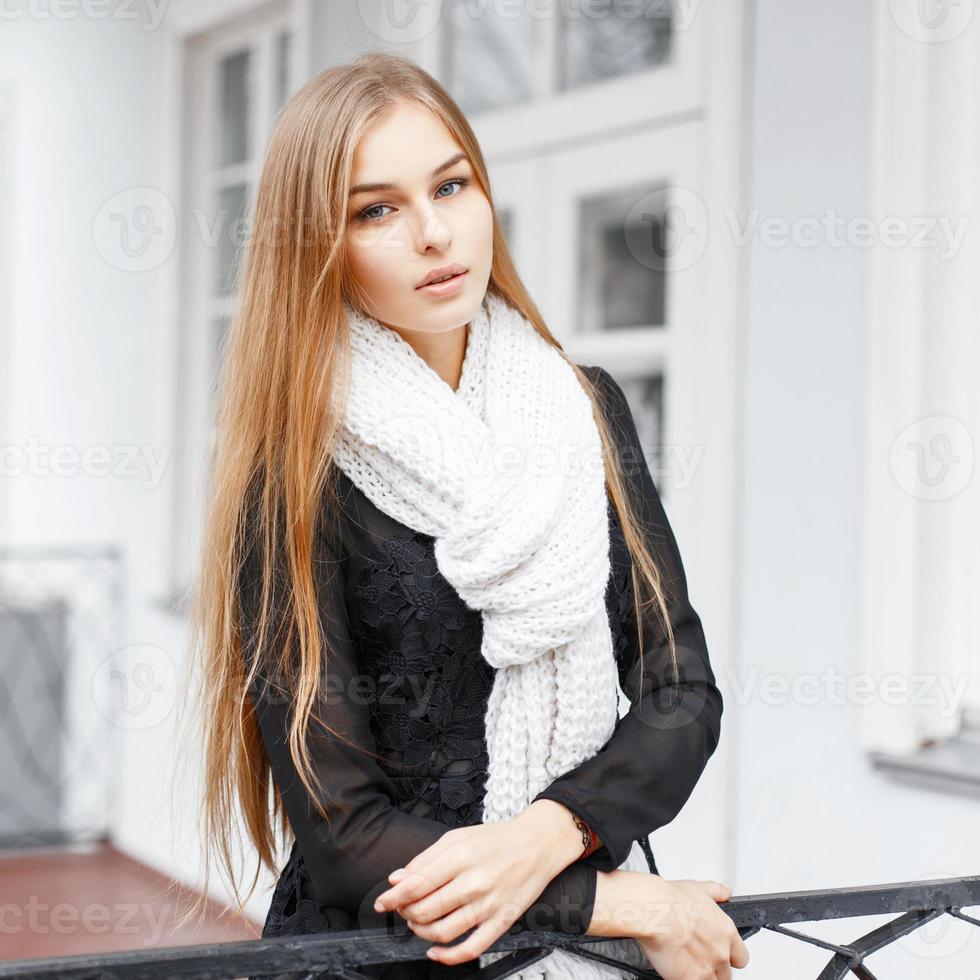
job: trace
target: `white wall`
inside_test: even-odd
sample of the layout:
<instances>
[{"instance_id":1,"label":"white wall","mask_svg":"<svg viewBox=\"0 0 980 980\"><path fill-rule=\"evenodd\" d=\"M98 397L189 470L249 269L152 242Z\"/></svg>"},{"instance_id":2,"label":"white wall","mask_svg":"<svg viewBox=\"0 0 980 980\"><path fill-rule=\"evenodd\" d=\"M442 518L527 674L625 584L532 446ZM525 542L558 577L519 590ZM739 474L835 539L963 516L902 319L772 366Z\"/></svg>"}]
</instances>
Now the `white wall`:
<instances>
[{"instance_id":1,"label":"white wall","mask_svg":"<svg viewBox=\"0 0 980 980\"><path fill-rule=\"evenodd\" d=\"M196 862L194 814L188 804L177 803L178 826L170 824L169 781L172 769L186 770L186 760L173 758L173 677L181 670L186 644L184 623L161 609L160 583L167 581L167 517L172 501L174 422L173 348L164 314L166 276L174 259L166 245L173 228L165 203L176 199L163 165L165 100L163 34L152 5L106 5L123 16L91 17L80 3L73 18L42 14L53 6L70 13L72 5L35 5L42 15L32 17L29 4L7 4L0 26L0 84L13 104L10 144L10 263L4 279L13 288L2 304L5 355L0 442L7 450L6 465L24 463L25 472L0 481L0 541L6 544L117 544L124 552L125 625L119 648L142 647L164 689L150 714L116 730L114 744L91 746L94 753L113 753L116 795L109 830L115 845L178 879L193 881ZM23 453L33 438L46 451L59 447L79 453L90 447L105 447L110 467L129 461L129 475L101 475L79 464L77 476L53 475L47 466L27 466ZM138 208L147 202L155 208L148 234L154 236L144 272L131 267L140 260L126 255L115 213L127 219L130 246L139 244ZM250 909L259 922L268 908L269 894L260 890Z\"/></svg>"},{"instance_id":2,"label":"white wall","mask_svg":"<svg viewBox=\"0 0 980 980\"><path fill-rule=\"evenodd\" d=\"M867 320L870 252L858 246L768 246L757 238L748 245L742 383L741 506L739 564L739 670L728 682L727 733L737 739L737 770L733 781L734 869L732 884L736 894L871 884L976 873L980 860L976 801L899 787L871 769L860 743L860 705L832 703L821 683L814 704L763 696L765 679L819 677L830 666L843 678L865 670L858 645ZM830 3L799 5L757 0L754 14L746 208L759 208L759 218L822 217L832 209L848 218L870 214L872 4ZM925 940L910 937L868 961L876 975L900 978L977 976L980 962L980 930L947 916L920 931ZM741 975L763 978L816 976L829 954L785 937L761 934L748 941L753 962ZM853 939L886 921L878 917L801 927L801 931L837 941Z\"/></svg>"},{"instance_id":3,"label":"white wall","mask_svg":"<svg viewBox=\"0 0 980 980\"><path fill-rule=\"evenodd\" d=\"M124 272L111 266L94 245L92 223L102 204L122 190L156 181L158 121L155 117L155 34L128 20L34 18L5 19L0 34L0 74L13 100L10 281L8 350L10 355L4 441L22 447L33 436L46 447L135 446L157 449L159 420L152 394L156 383L158 337L156 275ZM142 477L57 476L35 471L5 482L7 508L1 513L3 540L18 542L115 542L137 551L144 542L142 525L135 519L144 497Z\"/></svg>"}]
</instances>

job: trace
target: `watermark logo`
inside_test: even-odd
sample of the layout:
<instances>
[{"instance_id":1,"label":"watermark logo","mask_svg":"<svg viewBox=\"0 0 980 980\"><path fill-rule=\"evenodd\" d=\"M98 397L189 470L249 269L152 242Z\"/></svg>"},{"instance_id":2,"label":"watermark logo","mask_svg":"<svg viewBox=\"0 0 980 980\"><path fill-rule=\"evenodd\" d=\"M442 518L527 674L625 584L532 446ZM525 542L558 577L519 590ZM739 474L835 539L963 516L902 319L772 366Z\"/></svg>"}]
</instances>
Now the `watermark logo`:
<instances>
[{"instance_id":1,"label":"watermark logo","mask_svg":"<svg viewBox=\"0 0 980 980\"><path fill-rule=\"evenodd\" d=\"M627 213L624 225L629 251L640 264L654 271L675 271L693 266L700 258L708 243L708 214L702 199L694 191L684 187L675 186L656 189L642 196Z\"/></svg>"},{"instance_id":2,"label":"watermark logo","mask_svg":"<svg viewBox=\"0 0 980 980\"><path fill-rule=\"evenodd\" d=\"M104 717L118 727L132 731L147 730L159 724L167 718L175 704L177 684L176 673L172 659L166 651L152 644L137 644L118 649L105 658L93 675L92 684L92 695L97 708Z\"/></svg>"},{"instance_id":3,"label":"watermark logo","mask_svg":"<svg viewBox=\"0 0 980 980\"><path fill-rule=\"evenodd\" d=\"M939 43L951 40L964 32L971 22L974 14L974 0L890 0L891 15L897 26L906 34L914 40L927 43Z\"/></svg>"},{"instance_id":4,"label":"watermark logo","mask_svg":"<svg viewBox=\"0 0 980 980\"><path fill-rule=\"evenodd\" d=\"M889 453L889 466L894 479L903 490L915 499L933 501L950 499L960 493L970 481L974 468L974 446L969 429L958 419L948 416L928 416L920 419L910 425L895 438Z\"/></svg>"},{"instance_id":5,"label":"watermark logo","mask_svg":"<svg viewBox=\"0 0 980 980\"><path fill-rule=\"evenodd\" d=\"M158 189L147 187L135 187L119 192L104 203L95 214L92 227L93 240L99 253L108 264L123 271L142 272L158 268L170 257L176 241L176 216L170 199Z\"/></svg>"},{"instance_id":6,"label":"watermark logo","mask_svg":"<svg viewBox=\"0 0 980 980\"><path fill-rule=\"evenodd\" d=\"M28 18L35 20L75 20L81 18L93 20L139 20L144 33L154 31L161 25L167 4L165 0L145 0L141 2L134 0L1 0L0 5L0 19L13 20Z\"/></svg>"},{"instance_id":7,"label":"watermark logo","mask_svg":"<svg viewBox=\"0 0 980 980\"><path fill-rule=\"evenodd\" d=\"M0 477L45 477L72 478L80 476L89 477L111 477L119 479L141 478L144 489L155 489L160 485L173 450L171 444L158 448L147 445L125 444L96 444L80 447L69 444L45 444L33 436L22 445L0 444Z\"/></svg>"},{"instance_id":8,"label":"watermark logo","mask_svg":"<svg viewBox=\"0 0 980 980\"><path fill-rule=\"evenodd\" d=\"M429 36L438 28L443 6L442 0L382 0L358 0L358 7L361 19L366 28L378 38L389 42L406 43L417 42Z\"/></svg>"},{"instance_id":9,"label":"watermark logo","mask_svg":"<svg viewBox=\"0 0 980 980\"><path fill-rule=\"evenodd\" d=\"M538 21L554 18L569 21L578 19L599 20L614 18L629 22L641 19L670 18L672 33L688 30L694 22L701 0L556 0L454 0L452 7L438 0L357 0L362 22L373 35L387 42L407 43L416 42L428 37L439 27L440 18L451 9L455 17L465 16L471 22L493 21L506 23L527 18Z\"/></svg>"},{"instance_id":10,"label":"watermark logo","mask_svg":"<svg viewBox=\"0 0 980 980\"><path fill-rule=\"evenodd\" d=\"M963 242L970 221L964 214L954 221L950 215L891 215L878 219L863 215L848 217L831 208L821 214L799 215L792 219L779 215L764 215L755 207L742 216L730 208L724 212L734 241L738 247L746 247L754 240L766 247L776 249L792 246L807 248L822 246L838 249L847 247L866 248L877 246L888 248L916 248L936 250L940 259L944 261L955 257Z\"/></svg>"},{"instance_id":11,"label":"watermark logo","mask_svg":"<svg viewBox=\"0 0 980 980\"><path fill-rule=\"evenodd\" d=\"M944 960L959 954L971 941L977 928L948 913L944 913L923 923L910 933L899 938L898 943L904 954L910 954L921 959ZM944 887L944 894L936 899L936 906L948 908L971 909L972 898L967 887L955 881ZM913 884L926 884L933 880L957 879L963 871L928 872L915 878ZM908 905L914 905L912 893L900 892L896 906L896 912Z\"/></svg>"}]
</instances>

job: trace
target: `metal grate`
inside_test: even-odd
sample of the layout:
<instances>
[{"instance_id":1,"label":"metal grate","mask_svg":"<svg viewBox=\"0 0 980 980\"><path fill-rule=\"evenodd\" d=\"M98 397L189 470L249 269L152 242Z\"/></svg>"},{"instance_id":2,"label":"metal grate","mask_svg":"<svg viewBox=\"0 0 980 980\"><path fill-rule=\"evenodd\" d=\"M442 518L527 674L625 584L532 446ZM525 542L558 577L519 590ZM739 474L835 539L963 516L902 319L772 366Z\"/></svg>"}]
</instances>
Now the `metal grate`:
<instances>
[{"instance_id":1,"label":"metal grate","mask_svg":"<svg viewBox=\"0 0 980 980\"><path fill-rule=\"evenodd\" d=\"M106 707L112 699L99 695L121 631L121 555L116 548L0 547L0 848L18 848L103 838L108 823L114 766L110 752L113 720Z\"/></svg>"}]
</instances>

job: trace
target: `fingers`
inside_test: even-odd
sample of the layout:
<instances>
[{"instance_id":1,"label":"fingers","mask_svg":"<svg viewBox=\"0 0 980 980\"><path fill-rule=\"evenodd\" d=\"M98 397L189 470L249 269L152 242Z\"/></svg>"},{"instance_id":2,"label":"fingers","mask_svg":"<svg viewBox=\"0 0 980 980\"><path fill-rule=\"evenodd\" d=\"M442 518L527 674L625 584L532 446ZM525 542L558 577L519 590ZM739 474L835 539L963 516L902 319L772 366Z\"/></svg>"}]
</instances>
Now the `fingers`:
<instances>
[{"instance_id":1,"label":"fingers","mask_svg":"<svg viewBox=\"0 0 980 980\"><path fill-rule=\"evenodd\" d=\"M448 870L443 871L433 864L423 872L407 872L402 875L394 886L379 895L375 901L374 910L380 912L401 907L422 898L443 885L451 876Z\"/></svg>"},{"instance_id":2,"label":"fingers","mask_svg":"<svg viewBox=\"0 0 980 980\"><path fill-rule=\"evenodd\" d=\"M479 917L475 908L471 904L466 904L458 907L443 917L427 922L421 922L406 915L406 920L413 933L419 937L434 943L445 944L453 941L479 923Z\"/></svg>"},{"instance_id":3,"label":"fingers","mask_svg":"<svg viewBox=\"0 0 980 980\"><path fill-rule=\"evenodd\" d=\"M739 969L743 968L748 965L749 959L749 952L747 947L741 936L737 936L733 941L731 946L730 957L731 965Z\"/></svg>"},{"instance_id":4,"label":"fingers","mask_svg":"<svg viewBox=\"0 0 980 980\"><path fill-rule=\"evenodd\" d=\"M727 902L731 897L731 888L727 885L717 881L708 879L710 880L698 880L693 882L707 892L712 899L718 902Z\"/></svg>"},{"instance_id":5,"label":"fingers","mask_svg":"<svg viewBox=\"0 0 980 980\"><path fill-rule=\"evenodd\" d=\"M477 957L488 949L506 930L509 926L500 927L500 921L491 919L485 922L475 930L471 936L461 942L449 947L431 947L427 954L431 958L441 963L449 965L455 965Z\"/></svg>"},{"instance_id":6,"label":"fingers","mask_svg":"<svg viewBox=\"0 0 980 980\"><path fill-rule=\"evenodd\" d=\"M749 953L747 947L733 922L729 918L726 924L726 933L730 939L727 952L727 963L717 971L717 980L732 980L732 966L740 970L749 964Z\"/></svg>"},{"instance_id":7,"label":"fingers","mask_svg":"<svg viewBox=\"0 0 980 980\"><path fill-rule=\"evenodd\" d=\"M398 907L398 911L404 918L420 925L426 925L447 916L455 910L472 901L473 896L464 892L459 883L460 879L456 878L441 887L425 895L420 899ZM475 921L469 924L475 925Z\"/></svg>"},{"instance_id":8,"label":"fingers","mask_svg":"<svg viewBox=\"0 0 980 980\"><path fill-rule=\"evenodd\" d=\"M450 830L422 852L417 855L402 868L394 871L387 877L390 882L394 880L393 886L377 897L374 907L377 912L387 911L418 899L444 884L458 870L453 855L453 848L458 838L456 830Z\"/></svg>"}]
</instances>

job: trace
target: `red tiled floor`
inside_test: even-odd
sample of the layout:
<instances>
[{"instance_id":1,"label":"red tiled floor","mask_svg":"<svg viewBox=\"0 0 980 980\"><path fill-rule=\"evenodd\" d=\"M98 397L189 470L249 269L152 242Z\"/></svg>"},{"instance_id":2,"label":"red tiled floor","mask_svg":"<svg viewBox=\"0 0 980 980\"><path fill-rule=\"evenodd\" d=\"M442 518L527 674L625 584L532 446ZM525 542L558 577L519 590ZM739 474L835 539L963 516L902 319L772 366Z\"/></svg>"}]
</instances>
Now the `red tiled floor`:
<instances>
[{"instance_id":1,"label":"red tiled floor","mask_svg":"<svg viewBox=\"0 0 980 980\"><path fill-rule=\"evenodd\" d=\"M106 844L84 849L7 853L0 852L0 960L72 955L259 938L262 924L229 913L212 900L181 928L174 924L198 899L198 894L185 888L178 892L176 883Z\"/></svg>"}]
</instances>

